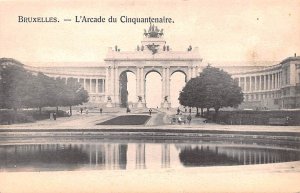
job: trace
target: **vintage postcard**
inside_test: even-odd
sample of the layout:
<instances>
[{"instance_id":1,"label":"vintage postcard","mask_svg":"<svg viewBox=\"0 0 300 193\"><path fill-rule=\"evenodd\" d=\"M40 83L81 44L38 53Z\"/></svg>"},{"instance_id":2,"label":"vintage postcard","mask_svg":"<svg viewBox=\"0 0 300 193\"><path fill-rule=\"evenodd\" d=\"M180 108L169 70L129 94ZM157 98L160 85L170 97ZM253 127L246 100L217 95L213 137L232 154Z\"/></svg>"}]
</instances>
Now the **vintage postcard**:
<instances>
[{"instance_id":1,"label":"vintage postcard","mask_svg":"<svg viewBox=\"0 0 300 193\"><path fill-rule=\"evenodd\" d=\"M173 192L269 192L300 192L300 0L182 0L85 0L42 1L36 0L0 0L0 193L46 193L153 192L158 193Z\"/></svg>"}]
</instances>

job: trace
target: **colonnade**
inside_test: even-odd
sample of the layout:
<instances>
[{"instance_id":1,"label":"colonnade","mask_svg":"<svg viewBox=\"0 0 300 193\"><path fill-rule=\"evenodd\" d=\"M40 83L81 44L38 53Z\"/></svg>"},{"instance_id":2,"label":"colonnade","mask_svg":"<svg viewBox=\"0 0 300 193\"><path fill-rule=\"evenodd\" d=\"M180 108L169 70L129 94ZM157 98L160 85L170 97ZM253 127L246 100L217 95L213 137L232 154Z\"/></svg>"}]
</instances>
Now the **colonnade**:
<instances>
[{"instance_id":1,"label":"colonnade","mask_svg":"<svg viewBox=\"0 0 300 193\"><path fill-rule=\"evenodd\" d=\"M271 72L267 74L259 75L261 74L255 75L247 75L245 76L241 75L237 78L234 79L237 80L239 85L242 89L244 93L249 93L258 91L262 91L277 90L281 88L282 82L282 71L274 71L276 72Z\"/></svg>"},{"instance_id":2,"label":"colonnade","mask_svg":"<svg viewBox=\"0 0 300 193\"><path fill-rule=\"evenodd\" d=\"M93 78L83 78L65 77L59 77L67 84L69 78L72 78L78 81L88 93L104 93L105 91L105 82L106 82L104 78L100 78L100 79L95 77ZM57 76L56 78L58 78Z\"/></svg>"}]
</instances>

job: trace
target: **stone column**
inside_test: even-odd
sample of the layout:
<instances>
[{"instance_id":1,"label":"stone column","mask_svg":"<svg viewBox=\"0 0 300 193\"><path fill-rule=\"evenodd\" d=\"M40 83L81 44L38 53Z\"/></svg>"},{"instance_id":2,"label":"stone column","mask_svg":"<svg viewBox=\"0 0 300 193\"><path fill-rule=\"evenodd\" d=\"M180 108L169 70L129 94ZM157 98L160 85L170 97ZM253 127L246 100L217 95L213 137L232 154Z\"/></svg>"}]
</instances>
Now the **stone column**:
<instances>
[{"instance_id":1,"label":"stone column","mask_svg":"<svg viewBox=\"0 0 300 193\"><path fill-rule=\"evenodd\" d=\"M163 105L165 95L166 95L165 91L166 85L166 80L165 82L166 78L166 69L164 66L162 69L162 99L161 100Z\"/></svg>"},{"instance_id":2,"label":"stone column","mask_svg":"<svg viewBox=\"0 0 300 193\"><path fill-rule=\"evenodd\" d=\"M114 70L115 75L114 73L115 80L114 83L114 91L115 101L116 105L119 105L119 97L120 93L119 88L119 80L118 67L115 67Z\"/></svg>"},{"instance_id":3,"label":"stone column","mask_svg":"<svg viewBox=\"0 0 300 193\"><path fill-rule=\"evenodd\" d=\"M264 79L264 90L267 90L267 75L263 75Z\"/></svg>"},{"instance_id":4,"label":"stone column","mask_svg":"<svg viewBox=\"0 0 300 193\"><path fill-rule=\"evenodd\" d=\"M114 67L111 67L110 70L110 95L112 99L113 100L114 100ZM111 101L114 103L116 101Z\"/></svg>"},{"instance_id":5,"label":"stone column","mask_svg":"<svg viewBox=\"0 0 300 193\"><path fill-rule=\"evenodd\" d=\"M102 92L100 93L104 93L105 91L105 86L106 82L105 79L101 79L102 81L101 80L102 84Z\"/></svg>"},{"instance_id":6,"label":"stone column","mask_svg":"<svg viewBox=\"0 0 300 193\"><path fill-rule=\"evenodd\" d=\"M252 76L250 76L249 79L249 92L252 92Z\"/></svg>"},{"instance_id":7,"label":"stone column","mask_svg":"<svg viewBox=\"0 0 300 193\"><path fill-rule=\"evenodd\" d=\"M140 81L141 83L140 78L140 70L137 66L136 69L136 92L137 102L138 100L138 96L140 96Z\"/></svg>"},{"instance_id":8,"label":"stone column","mask_svg":"<svg viewBox=\"0 0 300 193\"><path fill-rule=\"evenodd\" d=\"M271 81L272 77L272 74L269 74L269 90L273 89L272 88L272 79Z\"/></svg>"},{"instance_id":9,"label":"stone column","mask_svg":"<svg viewBox=\"0 0 300 193\"><path fill-rule=\"evenodd\" d=\"M241 77L238 77L238 85L240 88L241 84Z\"/></svg>"},{"instance_id":10,"label":"stone column","mask_svg":"<svg viewBox=\"0 0 300 193\"><path fill-rule=\"evenodd\" d=\"M166 88L167 86L166 91L166 96L168 96L168 100L170 100L170 69L171 68L167 67L166 72Z\"/></svg>"},{"instance_id":11,"label":"stone column","mask_svg":"<svg viewBox=\"0 0 300 193\"><path fill-rule=\"evenodd\" d=\"M92 92L92 79L90 77L89 82L89 90L91 94Z\"/></svg>"},{"instance_id":12,"label":"stone column","mask_svg":"<svg viewBox=\"0 0 300 193\"><path fill-rule=\"evenodd\" d=\"M105 90L103 90L105 94L105 100L106 102L108 95L109 97L109 84L108 86L109 82L109 70L110 69L106 68L106 72L105 83Z\"/></svg>"},{"instance_id":13,"label":"stone column","mask_svg":"<svg viewBox=\"0 0 300 193\"><path fill-rule=\"evenodd\" d=\"M259 74L258 79L258 88L257 88L259 92L261 89L261 76Z\"/></svg>"},{"instance_id":14,"label":"stone column","mask_svg":"<svg viewBox=\"0 0 300 193\"><path fill-rule=\"evenodd\" d=\"M275 91L276 87L276 79L277 81L276 76L276 71L273 75L274 80L273 81L273 88Z\"/></svg>"},{"instance_id":15,"label":"stone column","mask_svg":"<svg viewBox=\"0 0 300 193\"><path fill-rule=\"evenodd\" d=\"M96 90L95 88L96 93L100 93L99 92L98 86L99 87L98 83L98 79L96 79Z\"/></svg>"},{"instance_id":16,"label":"stone column","mask_svg":"<svg viewBox=\"0 0 300 193\"><path fill-rule=\"evenodd\" d=\"M279 88L278 87L278 72L276 72L275 75L275 89Z\"/></svg>"},{"instance_id":17,"label":"stone column","mask_svg":"<svg viewBox=\"0 0 300 193\"><path fill-rule=\"evenodd\" d=\"M84 89L87 90L86 83L86 78L82 79L84 80Z\"/></svg>"},{"instance_id":18,"label":"stone column","mask_svg":"<svg viewBox=\"0 0 300 193\"><path fill-rule=\"evenodd\" d=\"M280 73L280 83L279 84L281 88L282 85L282 70Z\"/></svg>"},{"instance_id":19,"label":"stone column","mask_svg":"<svg viewBox=\"0 0 300 193\"><path fill-rule=\"evenodd\" d=\"M291 64L290 65L290 85L295 86L296 84L296 65L297 64L293 63Z\"/></svg>"},{"instance_id":20,"label":"stone column","mask_svg":"<svg viewBox=\"0 0 300 193\"><path fill-rule=\"evenodd\" d=\"M279 74L280 72L278 70L277 75L277 90L279 87Z\"/></svg>"},{"instance_id":21,"label":"stone column","mask_svg":"<svg viewBox=\"0 0 300 193\"><path fill-rule=\"evenodd\" d=\"M145 100L145 87L144 89L145 83L144 73L144 69L142 66L140 69L140 94L142 97L143 98L142 101L143 103Z\"/></svg>"},{"instance_id":22,"label":"stone column","mask_svg":"<svg viewBox=\"0 0 300 193\"><path fill-rule=\"evenodd\" d=\"M254 79L254 91L257 91L257 76L255 74Z\"/></svg>"},{"instance_id":23,"label":"stone column","mask_svg":"<svg viewBox=\"0 0 300 193\"><path fill-rule=\"evenodd\" d=\"M278 86L280 89L281 85L281 72L279 72L278 75Z\"/></svg>"},{"instance_id":24,"label":"stone column","mask_svg":"<svg viewBox=\"0 0 300 193\"><path fill-rule=\"evenodd\" d=\"M280 70L278 73L278 82L277 85L278 83L278 88L280 88Z\"/></svg>"}]
</instances>

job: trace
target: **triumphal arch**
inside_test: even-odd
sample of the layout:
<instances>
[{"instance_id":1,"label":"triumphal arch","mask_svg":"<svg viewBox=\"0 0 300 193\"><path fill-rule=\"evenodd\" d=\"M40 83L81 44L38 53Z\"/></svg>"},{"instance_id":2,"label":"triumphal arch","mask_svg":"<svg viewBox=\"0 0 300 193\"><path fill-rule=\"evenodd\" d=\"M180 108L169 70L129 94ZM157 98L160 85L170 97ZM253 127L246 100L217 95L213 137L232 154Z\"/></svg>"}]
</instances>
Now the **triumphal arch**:
<instances>
[{"instance_id":1,"label":"triumphal arch","mask_svg":"<svg viewBox=\"0 0 300 193\"><path fill-rule=\"evenodd\" d=\"M107 107L120 106L121 102L121 96L120 80L123 72L131 72L135 74L136 78L136 95L137 97L135 107L145 107L146 105L145 83L147 74L151 72L156 72L160 75L162 83L162 88L156 88L161 90L161 107L170 107L170 98L172 93L170 93L170 78L173 73L178 72L182 72L185 76L185 80L187 81L193 77L197 76L200 70L200 65L202 61L197 47L187 46L186 51L173 51L171 47L166 42L164 38L164 31L156 26L150 25L149 29L144 29L143 39L134 51L122 51L116 46L113 48L109 48L107 55L104 60L105 62L105 89L105 102Z\"/></svg>"},{"instance_id":2,"label":"triumphal arch","mask_svg":"<svg viewBox=\"0 0 300 193\"><path fill-rule=\"evenodd\" d=\"M161 96L156 100L160 100L161 107L167 108L170 107L171 96L179 93L170 92L170 77L176 72L182 72L185 76L185 81L197 76L207 64L202 61L197 47L187 46L186 50L182 51L173 51L171 47L166 42L164 38L164 30L150 24L149 29L145 29L143 35L143 39L134 51L121 51L117 46L109 49L103 62L65 63L61 65L55 64L43 64L36 67L34 64L24 65L27 70L34 72L42 72L50 77L63 79L67 83L70 78L76 79L89 94L89 104L96 106L117 107L122 106L123 102L122 91L124 91L123 83L127 81L123 76L125 72L132 72L136 78L136 98L133 105L136 107L143 107L147 106L146 90L145 86L147 75L152 72L158 73L161 78L162 87L155 88L161 90ZM227 71L241 87L244 94L244 101L239 108L249 108L254 109L258 108L273 109L288 108L286 109L300 108L300 57L295 54L291 57L288 57L280 62L268 62L264 61L258 62L241 62L237 63L231 62L229 64L223 63L212 63L212 65ZM1 58L0 60L9 63L17 63L10 59Z\"/></svg>"}]
</instances>

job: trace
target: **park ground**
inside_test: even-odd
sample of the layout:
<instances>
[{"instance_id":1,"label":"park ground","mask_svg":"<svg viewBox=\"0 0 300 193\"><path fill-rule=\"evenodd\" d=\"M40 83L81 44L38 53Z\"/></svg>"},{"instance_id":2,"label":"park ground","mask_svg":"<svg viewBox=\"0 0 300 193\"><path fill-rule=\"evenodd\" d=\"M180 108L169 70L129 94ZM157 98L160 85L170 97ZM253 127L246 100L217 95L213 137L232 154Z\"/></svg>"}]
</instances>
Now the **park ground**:
<instances>
[{"instance_id":1,"label":"park ground","mask_svg":"<svg viewBox=\"0 0 300 193\"><path fill-rule=\"evenodd\" d=\"M198 168L147 170L129 170L81 171L33 172L0 172L0 192L3 193L41 193L39 192L48 193L70 192L75 193L87 192L91 193L98 192L225 192L288 192L295 193L300 191L300 161L294 162L256 165L234 166L202 167ZM175 111L167 111L154 109L152 114L145 124L139 125L96 125L113 118L125 115L149 115L147 109L134 110L130 113L114 111L112 108L109 112L104 112L101 114L97 111L91 111L87 114L74 113L72 117L61 117L56 120L45 120L32 123L26 123L0 126L0 136L9 131L14 135L20 132L25 131L29 133L34 133L39 130L56 131L62 130L68 132L78 131L83 132L90 129L102 131L108 131L112 130L119 131L129 129L137 132L154 131L189 131L228 132L233 132L284 133L290 136L295 136L293 140L299 143L300 126L273 126L251 125L223 125L212 123L204 123L204 118L197 118L193 117L191 124L170 124L170 118L174 116Z\"/></svg>"},{"instance_id":2,"label":"park ground","mask_svg":"<svg viewBox=\"0 0 300 193\"><path fill-rule=\"evenodd\" d=\"M175 117L176 109L169 110L159 109L154 109L150 117L149 115L148 109L137 109L127 114L125 109L116 109L112 108L110 109L104 109L103 113L101 113L97 110L91 110L87 113L83 112L81 115L80 112L74 111L72 116L68 117L60 117L56 120L52 120L48 119L39 121L32 123L23 123L8 125L0 125L0 131L8 129L12 130L15 129L28 129L32 130L37 129L77 129L81 130L88 129L133 129L137 130L142 129L158 129L163 130L167 129L182 130L215 130L238 131L260 131L283 132L300 132L300 126L279 126L257 125L225 125L213 123L204 123L205 118L198 117L192 116L191 124L180 124L176 123L171 125L171 118ZM132 125L128 124L124 125L101 125L101 123L112 119L121 116L126 116L128 115L139 115L149 116L149 118L144 124L136 125ZM189 114L182 112L183 116L187 116Z\"/></svg>"}]
</instances>

